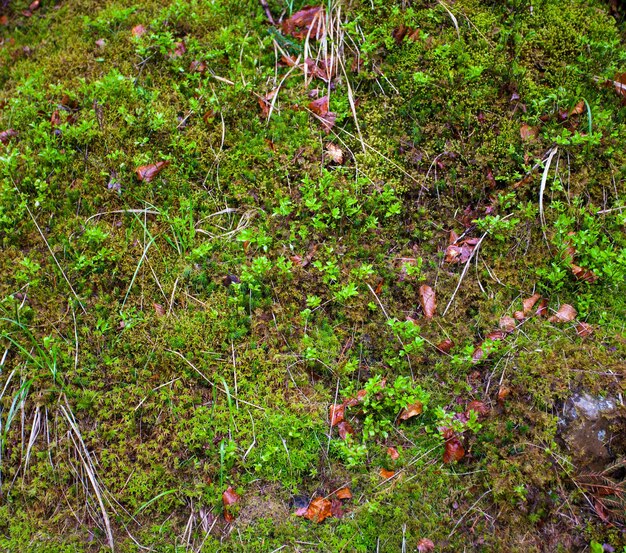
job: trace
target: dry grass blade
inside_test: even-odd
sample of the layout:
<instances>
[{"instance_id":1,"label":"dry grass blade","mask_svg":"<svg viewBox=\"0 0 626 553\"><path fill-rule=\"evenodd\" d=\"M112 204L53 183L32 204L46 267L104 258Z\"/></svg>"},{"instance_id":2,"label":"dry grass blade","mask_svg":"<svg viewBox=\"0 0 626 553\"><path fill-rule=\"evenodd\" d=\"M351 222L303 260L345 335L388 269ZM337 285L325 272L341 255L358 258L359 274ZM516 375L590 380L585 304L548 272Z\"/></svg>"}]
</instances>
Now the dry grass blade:
<instances>
[{"instance_id":1,"label":"dry grass blade","mask_svg":"<svg viewBox=\"0 0 626 553\"><path fill-rule=\"evenodd\" d=\"M544 235L544 239L548 242L545 232L546 223L545 219L543 199L549 171L552 160L558 149L556 146L549 151L546 159L539 192L539 208L540 220L542 227L542 231Z\"/></svg>"}]
</instances>

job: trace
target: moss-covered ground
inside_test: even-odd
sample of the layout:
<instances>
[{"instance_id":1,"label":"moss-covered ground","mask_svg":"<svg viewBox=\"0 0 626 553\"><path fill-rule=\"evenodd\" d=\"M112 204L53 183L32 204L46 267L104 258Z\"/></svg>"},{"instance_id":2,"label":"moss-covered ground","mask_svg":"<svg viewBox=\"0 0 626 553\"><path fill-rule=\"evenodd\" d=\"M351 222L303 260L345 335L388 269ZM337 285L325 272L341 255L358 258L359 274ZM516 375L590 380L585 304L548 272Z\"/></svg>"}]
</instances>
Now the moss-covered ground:
<instances>
[{"instance_id":1,"label":"moss-covered ground","mask_svg":"<svg viewBox=\"0 0 626 553\"><path fill-rule=\"evenodd\" d=\"M608 458L593 466L559 435L563 406L576 393L612 397L622 411L626 349L626 111L618 88L626 68L626 28L616 3L591 0L332 1L319 13L323 36L298 37L271 22L258 0L43 0L0 1L0 548L4 551L333 551L430 551L429 539L437 551L591 551L623 549L624 471L600 472L626 455L623 420L616 416L606 434ZM331 498L343 486L353 494L322 523L295 515L315 497ZM305 6L301 0L269 0L274 20L284 20ZM331 425L329 408L362 392L345 411L347 425ZM547 301L545 317L531 309L510 319L535 292ZM435 291L438 306L432 318L420 297L426 284ZM154 177L139 179L136 168L166 161ZM230 485L241 498L225 511L223 494ZM549 318L565 304L575 308L576 317ZM404 420L399 416L409 404L423 412ZM330 116L314 101L328 95Z\"/></svg>"}]
</instances>

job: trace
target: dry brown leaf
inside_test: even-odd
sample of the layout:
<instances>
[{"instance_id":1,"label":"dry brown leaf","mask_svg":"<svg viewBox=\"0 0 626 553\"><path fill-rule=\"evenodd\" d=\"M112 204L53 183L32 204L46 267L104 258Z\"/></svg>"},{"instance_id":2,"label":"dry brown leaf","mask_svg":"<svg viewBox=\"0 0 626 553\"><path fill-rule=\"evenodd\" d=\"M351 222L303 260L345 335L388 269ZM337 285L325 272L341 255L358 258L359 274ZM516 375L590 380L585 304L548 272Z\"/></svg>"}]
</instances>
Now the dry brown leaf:
<instances>
[{"instance_id":1,"label":"dry brown leaf","mask_svg":"<svg viewBox=\"0 0 626 553\"><path fill-rule=\"evenodd\" d=\"M337 425L344 420L345 404L334 404L329 407L330 417L330 422L332 428Z\"/></svg>"},{"instance_id":2,"label":"dry brown leaf","mask_svg":"<svg viewBox=\"0 0 626 553\"><path fill-rule=\"evenodd\" d=\"M546 298L542 298L535 312L537 316L542 317L547 317L548 315L548 301Z\"/></svg>"},{"instance_id":3,"label":"dry brown leaf","mask_svg":"<svg viewBox=\"0 0 626 553\"><path fill-rule=\"evenodd\" d=\"M344 513L343 510L343 506L342 502L338 499L337 498L333 498L332 500L331 498L331 506L330 510L332 516L339 519L343 517Z\"/></svg>"},{"instance_id":4,"label":"dry brown leaf","mask_svg":"<svg viewBox=\"0 0 626 553\"><path fill-rule=\"evenodd\" d=\"M507 335L508 333L502 330L498 330L490 332L486 335L486 339L487 339L491 341L498 341L504 339Z\"/></svg>"},{"instance_id":5,"label":"dry brown leaf","mask_svg":"<svg viewBox=\"0 0 626 553\"><path fill-rule=\"evenodd\" d=\"M179 41L181 42L177 42L174 46L174 49L168 53L168 57L171 59L182 57L186 52L186 47L184 43L185 42Z\"/></svg>"},{"instance_id":6,"label":"dry brown leaf","mask_svg":"<svg viewBox=\"0 0 626 553\"><path fill-rule=\"evenodd\" d=\"M510 393L511 390L508 387L500 386L498 391L497 400L500 405L503 405L504 402Z\"/></svg>"},{"instance_id":7,"label":"dry brown leaf","mask_svg":"<svg viewBox=\"0 0 626 553\"><path fill-rule=\"evenodd\" d=\"M322 497L317 497L312 500L303 516L309 520L320 523L327 518L332 516L331 507L333 503L329 500Z\"/></svg>"},{"instance_id":8,"label":"dry brown leaf","mask_svg":"<svg viewBox=\"0 0 626 553\"><path fill-rule=\"evenodd\" d=\"M427 319L431 319L435 315L436 309L436 295L434 290L430 286L426 285L422 285L419 289L419 299L424 315Z\"/></svg>"},{"instance_id":9,"label":"dry brown leaf","mask_svg":"<svg viewBox=\"0 0 626 553\"><path fill-rule=\"evenodd\" d=\"M338 432L341 438L341 439L345 440L346 439L348 434L355 434L354 430L351 426L347 421L340 421L337 426Z\"/></svg>"},{"instance_id":10,"label":"dry brown leaf","mask_svg":"<svg viewBox=\"0 0 626 553\"><path fill-rule=\"evenodd\" d=\"M341 165L344 161L344 155L343 150L336 145L332 143L327 143L325 152L330 159L335 163Z\"/></svg>"},{"instance_id":11,"label":"dry brown leaf","mask_svg":"<svg viewBox=\"0 0 626 553\"><path fill-rule=\"evenodd\" d=\"M395 471L388 470L383 468L381 468L379 472L380 476L384 479L387 480L391 478L395 475Z\"/></svg>"},{"instance_id":12,"label":"dry brown leaf","mask_svg":"<svg viewBox=\"0 0 626 553\"><path fill-rule=\"evenodd\" d=\"M477 345L474 350L472 354L472 363L476 364L477 363L481 361L484 356L484 351L481 347L482 343L478 345Z\"/></svg>"},{"instance_id":13,"label":"dry brown leaf","mask_svg":"<svg viewBox=\"0 0 626 553\"><path fill-rule=\"evenodd\" d=\"M352 498L352 494L350 488L347 487L343 487L336 491L334 495L339 499L344 500L350 499Z\"/></svg>"},{"instance_id":14,"label":"dry brown leaf","mask_svg":"<svg viewBox=\"0 0 626 553\"><path fill-rule=\"evenodd\" d=\"M264 96L258 98L258 102L261 109L262 116L267 119L269 117L272 99L273 99L277 92L277 89L275 89L270 91Z\"/></svg>"},{"instance_id":15,"label":"dry brown leaf","mask_svg":"<svg viewBox=\"0 0 626 553\"><path fill-rule=\"evenodd\" d=\"M423 412L423 407L422 403L418 401L418 402L412 404L406 407L399 415L399 419L404 421L419 415Z\"/></svg>"},{"instance_id":16,"label":"dry brown leaf","mask_svg":"<svg viewBox=\"0 0 626 553\"><path fill-rule=\"evenodd\" d=\"M569 116L578 115L582 114L585 109L585 102L582 100L580 100L569 113Z\"/></svg>"},{"instance_id":17,"label":"dry brown leaf","mask_svg":"<svg viewBox=\"0 0 626 553\"><path fill-rule=\"evenodd\" d=\"M226 491L224 491L222 496L223 504L225 508L232 505L236 503L240 500L240 495L236 493L232 486L229 486Z\"/></svg>"},{"instance_id":18,"label":"dry brown leaf","mask_svg":"<svg viewBox=\"0 0 626 553\"><path fill-rule=\"evenodd\" d=\"M586 337L592 334L593 334L594 331L593 326L585 322L579 322L577 326L576 327L576 331L579 337Z\"/></svg>"},{"instance_id":19,"label":"dry brown leaf","mask_svg":"<svg viewBox=\"0 0 626 553\"><path fill-rule=\"evenodd\" d=\"M479 417L485 417L489 414L490 410L488 406L484 403L478 400L474 400L467 405L466 414L469 418L469 412L472 411L476 412Z\"/></svg>"},{"instance_id":20,"label":"dry brown leaf","mask_svg":"<svg viewBox=\"0 0 626 553\"><path fill-rule=\"evenodd\" d=\"M329 97L330 96L326 95L313 101L308 104L309 109L315 113L316 115L323 116L327 114L329 109Z\"/></svg>"},{"instance_id":21,"label":"dry brown leaf","mask_svg":"<svg viewBox=\"0 0 626 553\"><path fill-rule=\"evenodd\" d=\"M149 182L164 168L171 162L167 161L160 161L153 164L138 167L135 170L138 180L142 181Z\"/></svg>"},{"instance_id":22,"label":"dry brown leaf","mask_svg":"<svg viewBox=\"0 0 626 553\"><path fill-rule=\"evenodd\" d=\"M513 332L516 328L517 324L514 318L508 316L504 316L500 318L499 325L500 329L508 333Z\"/></svg>"},{"instance_id":23,"label":"dry brown leaf","mask_svg":"<svg viewBox=\"0 0 626 553\"><path fill-rule=\"evenodd\" d=\"M532 141L536 139L539 131L538 127L532 127L525 123L523 123L520 128L520 135L523 140L528 141Z\"/></svg>"},{"instance_id":24,"label":"dry brown leaf","mask_svg":"<svg viewBox=\"0 0 626 553\"><path fill-rule=\"evenodd\" d=\"M459 461L465 456L465 450L456 433L450 428L442 428L442 434L445 440L445 446L443 458L443 463L449 463Z\"/></svg>"},{"instance_id":25,"label":"dry brown leaf","mask_svg":"<svg viewBox=\"0 0 626 553\"><path fill-rule=\"evenodd\" d=\"M532 308L541 297L540 293L535 293L530 297L522 301L523 307L523 313L526 315L530 312Z\"/></svg>"},{"instance_id":26,"label":"dry brown leaf","mask_svg":"<svg viewBox=\"0 0 626 553\"><path fill-rule=\"evenodd\" d=\"M447 338L442 341L434 347L439 351L439 352L447 354L449 353L454 345L453 341L451 339Z\"/></svg>"},{"instance_id":27,"label":"dry brown leaf","mask_svg":"<svg viewBox=\"0 0 626 553\"><path fill-rule=\"evenodd\" d=\"M431 540L426 538L423 538L418 541L417 547L418 553L430 553L434 551L435 545Z\"/></svg>"},{"instance_id":28,"label":"dry brown leaf","mask_svg":"<svg viewBox=\"0 0 626 553\"><path fill-rule=\"evenodd\" d=\"M562 304L556 313L548 319L548 322L555 323L563 323L570 322L576 318L577 312L574 307L568 304Z\"/></svg>"},{"instance_id":29,"label":"dry brown leaf","mask_svg":"<svg viewBox=\"0 0 626 553\"><path fill-rule=\"evenodd\" d=\"M393 460L397 460L400 456L399 452L398 451L395 447L388 447L387 450L387 455Z\"/></svg>"},{"instance_id":30,"label":"dry brown leaf","mask_svg":"<svg viewBox=\"0 0 626 553\"><path fill-rule=\"evenodd\" d=\"M588 269L579 266L572 263L570 267L573 274L577 280L592 283L596 282L598 278L596 274L592 271Z\"/></svg>"},{"instance_id":31,"label":"dry brown leaf","mask_svg":"<svg viewBox=\"0 0 626 553\"><path fill-rule=\"evenodd\" d=\"M165 314L165 310L163 306L162 305L157 303L153 303L153 307L157 316L159 317L163 317Z\"/></svg>"},{"instance_id":32,"label":"dry brown leaf","mask_svg":"<svg viewBox=\"0 0 626 553\"><path fill-rule=\"evenodd\" d=\"M625 102L626 92L626 73L616 73L613 81L609 81L615 88L616 92L622 97L622 101Z\"/></svg>"},{"instance_id":33,"label":"dry brown leaf","mask_svg":"<svg viewBox=\"0 0 626 553\"><path fill-rule=\"evenodd\" d=\"M281 31L286 34L302 40L309 36L316 39L322 38L324 31L324 12L322 6L307 6L296 12L290 17L282 22L281 27Z\"/></svg>"}]
</instances>

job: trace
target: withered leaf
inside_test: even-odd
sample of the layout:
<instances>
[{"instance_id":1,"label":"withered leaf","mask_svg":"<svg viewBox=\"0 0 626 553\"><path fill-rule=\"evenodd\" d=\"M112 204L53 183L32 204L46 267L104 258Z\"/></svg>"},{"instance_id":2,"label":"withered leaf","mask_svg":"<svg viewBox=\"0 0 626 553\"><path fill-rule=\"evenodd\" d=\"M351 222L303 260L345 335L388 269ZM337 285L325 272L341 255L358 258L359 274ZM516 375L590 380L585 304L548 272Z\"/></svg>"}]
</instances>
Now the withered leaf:
<instances>
[{"instance_id":1,"label":"withered leaf","mask_svg":"<svg viewBox=\"0 0 626 553\"><path fill-rule=\"evenodd\" d=\"M334 404L329 407L330 420L331 428L337 425L344 420L345 404Z\"/></svg>"},{"instance_id":2,"label":"withered leaf","mask_svg":"<svg viewBox=\"0 0 626 553\"><path fill-rule=\"evenodd\" d=\"M626 73L616 73L613 81L608 82L614 86L616 91L619 95L623 97L622 101L625 102L624 97L626 97Z\"/></svg>"},{"instance_id":3,"label":"withered leaf","mask_svg":"<svg viewBox=\"0 0 626 553\"><path fill-rule=\"evenodd\" d=\"M223 493L222 498L224 507L230 506L236 503L240 500L240 495L236 493L232 486L229 486Z\"/></svg>"},{"instance_id":4,"label":"withered leaf","mask_svg":"<svg viewBox=\"0 0 626 553\"><path fill-rule=\"evenodd\" d=\"M503 339L507 336L507 332L506 332L502 330L497 330L491 332L486 335L486 339L490 340L491 341L498 341Z\"/></svg>"},{"instance_id":5,"label":"withered leaf","mask_svg":"<svg viewBox=\"0 0 626 553\"><path fill-rule=\"evenodd\" d=\"M576 327L576 331L579 337L586 337L590 335L594 332L593 326L585 322L579 322L577 326Z\"/></svg>"},{"instance_id":6,"label":"withered leaf","mask_svg":"<svg viewBox=\"0 0 626 553\"><path fill-rule=\"evenodd\" d=\"M386 480L391 478L395 475L395 471L388 470L384 468L381 468L379 473L382 478Z\"/></svg>"},{"instance_id":7,"label":"withered leaf","mask_svg":"<svg viewBox=\"0 0 626 553\"><path fill-rule=\"evenodd\" d=\"M523 312L525 315L529 313L530 312L532 308L541 297L542 296L538 293L534 293L530 298L524 299L522 303L523 305Z\"/></svg>"},{"instance_id":8,"label":"withered leaf","mask_svg":"<svg viewBox=\"0 0 626 553\"><path fill-rule=\"evenodd\" d=\"M356 397L350 398L345 401L345 405L349 407L357 405L363 402L367 394L367 390L359 390L357 393Z\"/></svg>"},{"instance_id":9,"label":"withered leaf","mask_svg":"<svg viewBox=\"0 0 626 553\"><path fill-rule=\"evenodd\" d=\"M261 109L262 116L265 118L268 118L270 114L271 103L273 99L277 92L277 89L269 91L265 96L258 98L258 102Z\"/></svg>"},{"instance_id":10,"label":"withered leaf","mask_svg":"<svg viewBox=\"0 0 626 553\"><path fill-rule=\"evenodd\" d=\"M175 44L173 50L169 52L168 57L171 59L182 57L186 52L186 47L184 43L185 42L180 41Z\"/></svg>"},{"instance_id":11,"label":"withered leaf","mask_svg":"<svg viewBox=\"0 0 626 553\"><path fill-rule=\"evenodd\" d=\"M18 132L11 128L0 132L0 142L5 145L9 143L12 138L16 138L18 136Z\"/></svg>"},{"instance_id":12,"label":"withered leaf","mask_svg":"<svg viewBox=\"0 0 626 553\"><path fill-rule=\"evenodd\" d=\"M324 12L322 6L306 6L295 13L290 17L282 22L281 29L283 33L302 40L309 36L316 39L322 38L324 31Z\"/></svg>"},{"instance_id":13,"label":"withered leaf","mask_svg":"<svg viewBox=\"0 0 626 553\"><path fill-rule=\"evenodd\" d=\"M351 426L347 421L340 421L337 426L338 432L341 438L341 439L345 440L346 439L348 434L355 434L354 430Z\"/></svg>"},{"instance_id":14,"label":"withered leaf","mask_svg":"<svg viewBox=\"0 0 626 553\"><path fill-rule=\"evenodd\" d=\"M464 457L465 453L464 447L456 434L450 428L444 428L442 433L445 440L445 445L443 459L444 463L449 463L459 461Z\"/></svg>"},{"instance_id":15,"label":"withered leaf","mask_svg":"<svg viewBox=\"0 0 626 553\"><path fill-rule=\"evenodd\" d=\"M157 316L159 317L163 317L165 314L165 310L163 306L161 304L157 303L153 303L153 307Z\"/></svg>"},{"instance_id":16,"label":"withered leaf","mask_svg":"<svg viewBox=\"0 0 626 553\"><path fill-rule=\"evenodd\" d=\"M315 113L316 115L323 116L327 114L329 109L329 97L330 96L326 95L313 101L308 104L309 109Z\"/></svg>"},{"instance_id":17,"label":"withered leaf","mask_svg":"<svg viewBox=\"0 0 626 553\"><path fill-rule=\"evenodd\" d=\"M61 123L61 119L60 114L58 110L56 110L52 112L51 119L50 118L51 126L54 128L60 125Z\"/></svg>"},{"instance_id":18,"label":"withered leaf","mask_svg":"<svg viewBox=\"0 0 626 553\"><path fill-rule=\"evenodd\" d=\"M400 414L399 417L400 420L407 420L421 414L423 410L423 405L419 401L407 406Z\"/></svg>"},{"instance_id":19,"label":"withered leaf","mask_svg":"<svg viewBox=\"0 0 626 553\"><path fill-rule=\"evenodd\" d=\"M548 322L555 323L563 323L570 322L576 318L577 312L574 307L568 304L562 304L558 310L555 314L548 318Z\"/></svg>"},{"instance_id":20,"label":"withered leaf","mask_svg":"<svg viewBox=\"0 0 626 553\"><path fill-rule=\"evenodd\" d=\"M548 314L548 299L544 298L542 298L536 310L536 315L540 317L546 317Z\"/></svg>"},{"instance_id":21,"label":"withered leaf","mask_svg":"<svg viewBox=\"0 0 626 553\"><path fill-rule=\"evenodd\" d=\"M153 164L138 167L135 170L138 180L148 182L152 181L154 177L159 174L161 170L171 163L167 160L168 161L160 161Z\"/></svg>"},{"instance_id":22,"label":"withered leaf","mask_svg":"<svg viewBox=\"0 0 626 553\"><path fill-rule=\"evenodd\" d=\"M431 319L434 315L436 311L436 295L434 290L430 286L426 285L422 285L419 289L419 299L424 315L427 319Z\"/></svg>"},{"instance_id":23,"label":"withered leaf","mask_svg":"<svg viewBox=\"0 0 626 553\"><path fill-rule=\"evenodd\" d=\"M532 141L536 139L538 135L539 129L536 127L532 127L524 122L520 128L520 135L523 140L528 141Z\"/></svg>"},{"instance_id":24,"label":"withered leaf","mask_svg":"<svg viewBox=\"0 0 626 553\"><path fill-rule=\"evenodd\" d=\"M497 400L500 405L502 405L510 393L511 390L508 387L500 386L498 391Z\"/></svg>"},{"instance_id":25,"label":"withered leaf","mask_svg":"<svg viewBox=\"0 0 626 553\"><path fill-rule=\"evenodd\" d=\"M387 455L393 460L397 460L400 456L399 452L398 451L395 447L388 447L387 450Z\"/></svg>"},{"instance_id":26,"label":"withered leaf","mask_svg":"<svg viewBox=\"0 0 626 553\"><path fill-rule=\"evenodd\" d=\"M435 346L438 351L442 353L446 353L446 354L450 352L454 344L452 340L448 338L446 339L445 339Z\"/></svg>"},{"instance_id":27,"label":"withered leaf","mask_svg":"<svg viewBox=\"0 0 626 553\"><path fill-rule=\"evenodd\" d=\"M417 547L418 553L430 553L434 551L435 545L432 540L425 538L423 538L419 540Z\"/></svg>"},{"instance_id":28,"label":"withered leaf","mask_svg":"<svg viewBox=\"0 0 626 553\"><path fill-rule=\"evenodd\" d=\"M344 513L343 510L343 506L342 502L338 499L337 498L333 498L332 500L331 498L331 508L330 506L331 515L336 518L342 518Z\"/></svg>"},{"instance_id":29,"label":"withered leaf","mask_svg":"<svg viewBox=\"0 0 626 553\"><path fill-rule=\"evenodd\" d=\"M484 417L488 415L490 411L489 407L482 402L477 400L474 400L468 404L466 409L466 413L469 417L469 412L472 411L476 412L479 417Z\"/></svg>"},{"instance_id":30,"label":"withered leaf","mask_svg":"<svg viewBox=\"0 0 626 553\"><path fill-rule=\"evenodd\" d=\"M508 333L513 332L516 328L517 324L514 318L508 316L504 316L500 318L499 325L500 329Z\"/></svg>"},{"instance_id":31,"label":"withered leaf","mask_svg":"<svg viewBox=\"0 0 626 553\"><path fill-rule=\"evenodd\" d=\"M304 515L303 516L309 520L318 523L320 523L327 518L332 516L331 507L333 503L329 500L322 497L315 497L310 503Z\"/></svg>"},{"instance_id":32,"label":"withered leaf","mask_svg":"<svg viewBox=\"0 0 626 553\"><path fill-rule=\"evenodd\" d=\"M580 100L569 113L569 116L578 115L582 114L585 109L585 102L582 100Z\"/></svg>"},{"instance_id":33,"label":"withered leaf","mask_svg":"<svg viewBox=\"0 0 626 553\"><path fill-rule=\"evenodd\" d=\"M327 143L325 152L330 159L335 163L341 165L344 161L344 154L342 150L336 145L332 143Z\"/></svg>"},{"instance_id":34,"label":"withered leaf","mask_svg":"<svg viewBox=\"0 0 626 553\"><path fill-rule=\"evenodd\" d=\"M344 500L350 499L352 498L352 494L350 488L346 487L342 487L344 488L341 488L335 492L335 496L339 499Z\"/></svg>"},{"instance_id":35,"label":"withered leaf","mask_svg":"<svg viewBox=\"0 0 626 553\"><path fill-rule=\"evenodd\" d=\"M584 268L572 263L570 267L573 274L577 280L592 283L596 282L598 278L596 274L592 271L588 269Z\"/></svg>"},{"instance_id":36,"label":"withered leaf","mask_svg":"<svg viewBox=\"0 0 626 553\"><path fill-rule=\"evenodd\" d=\"M472 363L476 364L477 363L481 361L484 356L484 351L481 346L482 344L476 346L472 354Z\"/></svg>"}]
</instances>

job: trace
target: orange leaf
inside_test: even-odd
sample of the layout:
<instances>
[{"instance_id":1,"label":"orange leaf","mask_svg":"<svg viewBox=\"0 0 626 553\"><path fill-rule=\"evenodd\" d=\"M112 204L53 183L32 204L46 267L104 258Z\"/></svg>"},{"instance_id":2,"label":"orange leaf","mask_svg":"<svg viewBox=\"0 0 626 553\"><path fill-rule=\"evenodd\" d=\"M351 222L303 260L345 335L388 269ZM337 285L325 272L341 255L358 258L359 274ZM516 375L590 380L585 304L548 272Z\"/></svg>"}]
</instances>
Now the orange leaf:
<instances>
[{"instance_id":1,"label":"orange leaf","mask_svg":"<svg viewBox=\"0 0 626 553\"><path fill-rule=\"evenodd\" d=\"M149 182L165 167L171 162L167 161L160 161L153 164L138 167L135 170L138 180L142 181Z\"/></svg>"},{"instance_id":2,"label":"orange leaf","mask_svg":"<svg viewBox=\"0 0 626 553\"><path fill-rule=\"evenodd\" d=\"M585 108L585 104L583 100L580 100L569 113L569 116L582 114Z\"/></svg>"},{"instance_id":3,"label":"orange leaf","mask_svg":"<svg viewBox=\"0 0 626 553\"><path fill-rule=\"evenodd\" d=\"M319 523L332 515L331 508L332 504L330 500L321 497L317 497L312 500L303 516L309 520Z\"/></svg>"},{"instance_id":4,"label":"orange leaf","mask_svg":"<svg viewBox=\"0 0 626 553\"><path fill-rule=\"evenodd\" d=\"M236 503L240 500L240 497L230 485L225 492L223 492L222 498L224 507L227 507Z\"/></svg>"},{"instance_id":5,"label":"orange leaf","mask_svg":"<svg viewBox=\"0 0 626 553\"><path fill-rule=\"evenodd\" d=\"M350 488L346 487L343 487L335 492L335 496L339 499L344 500L350 499L352 498L352 494Z\"/></svg>"},{"instance_id":6,"label":"orange leaf","mask_svg":"<svg viewBox=\"0 0 626 553\"><path fill-rule=\"evenodd\" d=\"M423 410L423 405L419 401L415 403L408 406L401 413L399 417L400 420L407 420L421 414Z\"/></svg>"},{"instance_id":7,"label":"orange leaf","mask_svg":"<svg viewBox=\"0 0 626 553\"><path fill-rule=\"evenodd\" d=\"M507 398L510 393L510 389L506 387L500 386L497 397L498 402L501 406L503 404L505 399Z\"/></svg>"},{"instance_id":8,"label":"orange leaf","mask_svg":"<svg viewBox=\"0 0 626 553\"><path fill-rule=\"evenodd\" d=\"M562 304L557 312L552 316L548 320L548 322L555 323L563 323L570 322L576 318L577 312L574 307L568 304Z\"/></svg>"},{"instance_id":9,"label":"orange leaf","mask_svg":"<svg viewBox=\"0 0 626 553\"><path fill-rule=\"evenodd\" d=\"M393 460L397 460L400 456L400 455L396 448L394 447L388 447L387 450L387 455Z\"/></svg>"},{"instance_id":10,"label":"orange leaf","mask_svg":"<svg viewBox=\"0 0 626 553\"><path fill-rule=\"evenodd\" d=\"M435 346L435 347L438 351L445 354L449 353L454 345L453 341L450 339L445 339Z\"/></svg>"},{"instance_id":11,"label":"orange leaf","mask_svg":"<svg viewBox=\"0 0 626 553\"><path fill-rule=\"evenodd\" d=\"M523 301L523 311L525 315L528 314L537 301L542 297L539 293L535 293L530 297L524 300Z\"/></svg>"},{"instance_id":12,"label":"orange leaf","mask_svg":"<svg viewBox=\"0 0 626 553\"><path fill-rule=\"evenodd\" d=\"M431 319L434 315L436 311L436 295L434 290L430 286L426 285L422 285L419 289L419 299L424 315L427 319Z\"/></svg>"},{"instance_id":13,"label":"orange leaf","mask_svg":"<svg viewBox=\"0 0 626 553\"><path fill-rule=\"evenodd\" d=\"M334 404L329 407L330 417L330 422L332 428L337 425L344 420L345 404Z\"/></svg>"},{"instance_id":14,"label":"orange leaf","mask_svg":"<svg viewBox=\"0 0 626 553\"><path fill-rule=\"evenodd\" d=\"M443 435L446 440L443 458L444 463L449 463L461 460L465 455L465 451L459 439L454 432L449 429L444 429Z\"/></svg>"},{"instance_id":15,"label":"orange leaf","mask_svg":"<svg viewBox=\"0 0 626 553\"><path fill-rule=\"evenodd\" d=\"M391 471L383 468L381 468L379 473L381 477L387 480L391 478L395 475L395 471Z\"/></svg>"}]
</instances>

